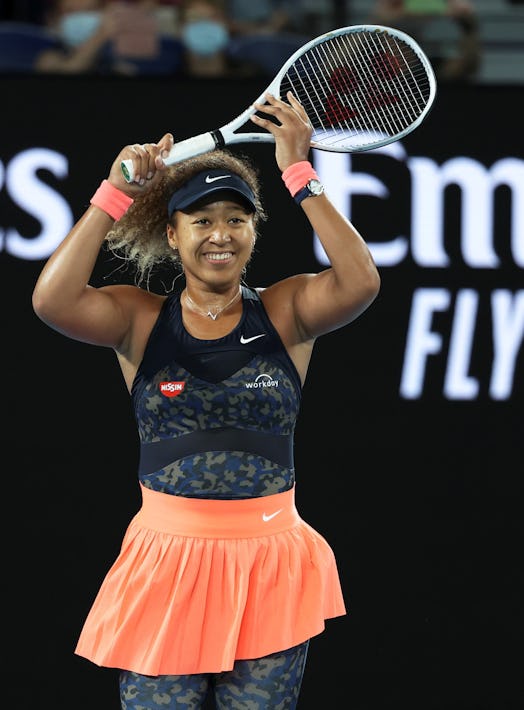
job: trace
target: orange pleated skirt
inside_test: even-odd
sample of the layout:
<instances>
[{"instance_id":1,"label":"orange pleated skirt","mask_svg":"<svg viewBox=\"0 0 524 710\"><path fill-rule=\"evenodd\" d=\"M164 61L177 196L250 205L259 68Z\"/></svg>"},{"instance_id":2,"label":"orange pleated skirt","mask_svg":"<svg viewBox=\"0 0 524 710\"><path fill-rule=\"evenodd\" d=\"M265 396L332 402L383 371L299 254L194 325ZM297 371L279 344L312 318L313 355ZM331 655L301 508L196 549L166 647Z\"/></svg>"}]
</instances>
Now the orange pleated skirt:
<instances>
[{"instance_id":1,"label":"orange pleated skirt","mask_svg":"<svg viewBox=\"0 0 524 710\"><path fill-rule=\"evenodd\" d=\"M210 673L231 670L235 660L256 658L294 646L323 631L326 619L344 615L346 611L333 551L323 537L300 518L295 505L294 489L279 494L251 499L233 500L192 499L156 492L141 486L142 506L127 528L119 555L104 579L82 629L75 652L98 665L124 669L147 675Z\"/></svg>"}]
</instances>

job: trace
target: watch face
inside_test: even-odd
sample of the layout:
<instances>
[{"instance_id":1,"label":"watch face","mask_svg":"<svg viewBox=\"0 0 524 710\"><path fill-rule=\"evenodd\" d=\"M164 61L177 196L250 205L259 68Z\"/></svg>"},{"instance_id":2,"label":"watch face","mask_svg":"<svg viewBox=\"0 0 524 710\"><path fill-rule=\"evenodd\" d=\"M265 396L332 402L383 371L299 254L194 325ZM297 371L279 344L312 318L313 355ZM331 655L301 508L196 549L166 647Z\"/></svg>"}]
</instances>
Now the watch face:
<instances>
[{"instance_id":1,"label":"watch face","mask_svg":"<svg viewBox=\"0 0 524 710\"><path fill-rule=\"evenodd\" d=\"M324 191L324 187L320 181L316 179L311 179L308 184L308 188L311 194L314 195L319 195L323 193Z\"/></svg>"}]
</instances>

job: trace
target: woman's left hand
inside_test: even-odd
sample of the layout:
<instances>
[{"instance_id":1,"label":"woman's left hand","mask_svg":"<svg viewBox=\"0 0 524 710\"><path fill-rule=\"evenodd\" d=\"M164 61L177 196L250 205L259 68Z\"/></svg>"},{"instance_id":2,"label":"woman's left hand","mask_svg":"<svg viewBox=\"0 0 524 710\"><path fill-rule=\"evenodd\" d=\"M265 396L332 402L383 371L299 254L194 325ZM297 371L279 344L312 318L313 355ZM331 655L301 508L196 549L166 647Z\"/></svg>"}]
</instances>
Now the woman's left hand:
<instances>
[{"instance_id":1,"label":"woman's left hand","mask_svg":"<svg viewBox=\"0 0 524 710\"><path fill-rule=\"evenodd\" d=\"M113 162L108 179L114 186L133 197L150 189L158 180L166 167L163 158L167 156L174 143L174 139L172 133L167 133L156 143L135 144L124 147ZM133 164L134 179L132 183L126 183L122 172L121 163L125 160L132 160Z\"/></svg>"},{"instance_id":2,"label":"woman's left hand","mask_svg":"<svg viewBox=\"0 0 524 710\"><path fill-rule=\"evenodd\" d=\"M291 165L300 161L308 160L312 131L312 126L303 107L290 90L287 94L288 103L268 93L266 97L267 104L254 104L256 110L276 118L277 122L254 115L250 118L254 123L270 132L275 137L275 156L278 167L282 172Z\"/></svg>"}]
</instances>

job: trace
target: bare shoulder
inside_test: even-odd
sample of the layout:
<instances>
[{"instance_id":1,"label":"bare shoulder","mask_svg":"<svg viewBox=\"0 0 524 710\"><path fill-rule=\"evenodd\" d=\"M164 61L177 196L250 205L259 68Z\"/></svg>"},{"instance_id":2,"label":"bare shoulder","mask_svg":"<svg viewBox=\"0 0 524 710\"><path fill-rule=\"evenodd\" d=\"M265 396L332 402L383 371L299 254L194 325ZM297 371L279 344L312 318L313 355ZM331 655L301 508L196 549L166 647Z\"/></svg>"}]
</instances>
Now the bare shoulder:
<instances>
[{"instance_id":1,"label":"bare shoulder","mask_svg":"<svg viewBox=\"0 0 524 710\"><path fill-rule=\"evenodd\" d=\"M125 328L125 337L120 341L118 349L122 353L140 351L143 347L152 328L157 319L163 304L167 297L136 286L120 284L105 287L101 289L113 298L123 323L127 324Z\"/></svg>"},{"instance_id":2,"label":"bare shoulder","mask_svg":"<svg viewBox=\"0 0 524 710\"><path fill-rule=\"evenodd\" d=\"M287 347L307 340L299 330L296 305L302 291L315 275L304 273L287 277L265 288L256 288L259 294L270 319Z\"/></svg>"},{"instance_id":3,"label":"bare shoulder","mask_svg":"<svg viewBox=\"0 0 524 710\"><path fill-rule=\"evenodd\" d=\"M255 289L259 294L268 313L273 309L280 310L293 307L293 300L316 274L303 273L287 277L267 287L258 287Z\"/></svg>"},{"instance_id":4,"label":"bare shoulder","mask_svg":"<svg viewBox=\"0 0 524 710\"><path fill-rule=\"evenodd\" d=\"M144 289L138 286L123 284L114 285L103 287L104 290L119 302L122 306L126 306L149 309L160 309L167 297Z\"/></svg>"}]
</instances>

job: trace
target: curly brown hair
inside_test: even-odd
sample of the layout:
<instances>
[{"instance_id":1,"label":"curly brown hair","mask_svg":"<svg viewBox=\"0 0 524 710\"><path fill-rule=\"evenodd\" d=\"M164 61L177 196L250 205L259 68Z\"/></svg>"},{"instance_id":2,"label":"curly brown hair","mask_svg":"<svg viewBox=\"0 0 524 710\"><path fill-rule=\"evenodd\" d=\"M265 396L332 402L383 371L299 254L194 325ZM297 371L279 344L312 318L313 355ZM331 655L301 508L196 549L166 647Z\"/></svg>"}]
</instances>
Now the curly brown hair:
<instances>
[{"instance_id":1,"label":"curly brown hair","mask_svg":"<svg viewBox=\"0 0 524 710\"><path fill-rule=\"evenodd\" d=\"M190 158L167 168L156 185L142 195L137 196L129 209L107 234L105 244L106 248L117 255L135 268L137 285L148 282L153 270L157 267L168 262L182 272L182 266L178 253L169 246L166 234L166 227L169 221L167 207L171 195L196 174L205 170L220 169L235 173L249 185L255 196L256 211L253 216L256 236L258 227L267 217L260 198L260 182L258 170L249 157L235 155L227 150L221 149ZM171 219L172 224L176 216L176 212Z\"/></svg>"}]
</instances>

